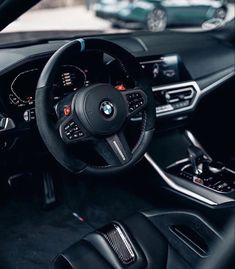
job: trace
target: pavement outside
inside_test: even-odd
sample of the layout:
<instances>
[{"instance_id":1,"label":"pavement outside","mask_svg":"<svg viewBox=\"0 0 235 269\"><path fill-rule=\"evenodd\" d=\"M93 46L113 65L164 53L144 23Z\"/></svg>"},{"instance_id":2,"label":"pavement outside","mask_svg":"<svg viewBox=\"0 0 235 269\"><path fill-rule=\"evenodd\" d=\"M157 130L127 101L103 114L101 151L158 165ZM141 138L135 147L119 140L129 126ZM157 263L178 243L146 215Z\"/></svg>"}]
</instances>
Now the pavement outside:
<instances>
[{"instance_id":1,"label":"pavement outside","mask_svg":"<svg viewBox=\"0 0 235 269\"><path fill-rule=\"evenodd\" d=\"M90 30L97 31L114 32L127 31L123 29L112 29L111 24L109 21L98 18L95 16L93 11L88 11L82 4L77 6L67 7L50 9L46 9L34 10L27 12L3 30L3 32L33 31L61 30L80 30L78 31ZM234 18L235 14L235 5L231 4L230 3L228 15L226 19L227 20ZM200 28L182 28L179 30L200 30Z\"/></svg>"}]
</instances>

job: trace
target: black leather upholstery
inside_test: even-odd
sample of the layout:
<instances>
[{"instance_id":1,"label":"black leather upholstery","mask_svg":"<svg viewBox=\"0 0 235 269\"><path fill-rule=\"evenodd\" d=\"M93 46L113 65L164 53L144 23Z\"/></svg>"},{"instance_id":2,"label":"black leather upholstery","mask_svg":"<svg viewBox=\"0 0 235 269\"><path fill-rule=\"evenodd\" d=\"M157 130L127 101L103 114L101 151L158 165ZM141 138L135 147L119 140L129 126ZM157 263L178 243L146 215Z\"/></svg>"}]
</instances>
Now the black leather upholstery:
<instances>
[{"instance_id":1,"label":"black leather upholstery","mask_svg":"<svg viewBox=\"0 0 235 269\"><path fill-rule=\"evenodd\" d=\"M178 253L161 233L152 223L149 219L142 214L139 213L121 222L116 222L123 232L130 243L135 255L135 261L127 265L122 263L103 235L98 231L90 234L84 238L84 239L72 246L57 257L52 265L52 269L121 269L125 268L132 269L186 269L191 268L187 262Z\"/></svg>"}]
</instances>

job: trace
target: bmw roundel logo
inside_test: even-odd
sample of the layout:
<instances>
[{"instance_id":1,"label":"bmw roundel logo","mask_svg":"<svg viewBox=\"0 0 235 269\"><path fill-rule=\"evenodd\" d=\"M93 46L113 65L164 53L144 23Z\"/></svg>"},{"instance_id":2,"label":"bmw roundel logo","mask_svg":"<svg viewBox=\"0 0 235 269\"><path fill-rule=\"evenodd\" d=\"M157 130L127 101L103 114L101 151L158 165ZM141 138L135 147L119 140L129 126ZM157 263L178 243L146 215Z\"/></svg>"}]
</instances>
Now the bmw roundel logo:
<instances>
[{"instance_id":1,"label":"bmw roundel logo","mask_svg":"<svg viewBox=\"0 0 235 269\"><path fill-rule=\"evenodd\" d=\"M114 112L114 108L112 103L109 101L103 101L100 106L100 110L105 117L110 117L112 116Z\"/></svg>"}]
</instances>

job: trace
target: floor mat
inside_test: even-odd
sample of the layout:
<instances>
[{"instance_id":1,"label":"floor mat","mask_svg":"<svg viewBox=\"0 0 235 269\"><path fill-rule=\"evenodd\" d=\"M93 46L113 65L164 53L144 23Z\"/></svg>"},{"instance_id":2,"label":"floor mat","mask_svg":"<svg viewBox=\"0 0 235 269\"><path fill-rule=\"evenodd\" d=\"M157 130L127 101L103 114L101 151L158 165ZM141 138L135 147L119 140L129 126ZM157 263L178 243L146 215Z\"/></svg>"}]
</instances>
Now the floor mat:
<instances>
[{"instance_id":1,"label":"floor mat","mask_svg":"<svg viewBox=\"0 0 235 269\"><path fill-rule=\"evenodd\" d=\"M9 269L49 269L49 264L55 256L73 243L75 243L92 230L87 224L80 221L71 214L73 213L63 206L58 207L50 211L46 212L39 209L37 210L34 206L27 204L12 202L0 209L1 214L0 227L0 268Z\"/></svg>"},{"instance_id":2,"label":"floor mat","mask_svg":"<svg viewBox=\"0 0 235 269\"><path fill-rule=\"evenodd\" d=\"M104 225L115 219L121 219L135 213L137 211L151 208L151 204L145 196L149 196L149 190L144 191L143 185L137 188L137 182L129 177L129 180L124 181L116 180L100 181L85 179L84 181L77 178L71 181L67 178L62 188L61 205L49 211L45 211L40 208L40 192L36 187L34 182L29 189L29 185L23 185L21 189L18 186L16 191L10 194L8 198L4 202L0 202L0 268L9 269L44 269L49 268L49 264L56 255L74 243L78 241L84 236L95 229ZM133 185L141 192L134 192Z\"/></svg>"},{"instance_id":3,"label":"floor mat","mask_svg":"<svg viewBox=\"0 0 235 269\"><path fill-rule=\"evenodd\" d=\"M70 206L71 210L75 212L79 215L91 226L96 229L104 225L109 223L113 220L119 220L129 216L141 210L145 210L152 209L153 205L145 196L142 189L142 193L134 193L132 185L128 184L116 180L116 181L95 182L94 180L90 182L86 180L83 187L82 181L76 182L68 187L68 183L66 186L67 192L67 204Z\"/></svg>"}]
</instances>

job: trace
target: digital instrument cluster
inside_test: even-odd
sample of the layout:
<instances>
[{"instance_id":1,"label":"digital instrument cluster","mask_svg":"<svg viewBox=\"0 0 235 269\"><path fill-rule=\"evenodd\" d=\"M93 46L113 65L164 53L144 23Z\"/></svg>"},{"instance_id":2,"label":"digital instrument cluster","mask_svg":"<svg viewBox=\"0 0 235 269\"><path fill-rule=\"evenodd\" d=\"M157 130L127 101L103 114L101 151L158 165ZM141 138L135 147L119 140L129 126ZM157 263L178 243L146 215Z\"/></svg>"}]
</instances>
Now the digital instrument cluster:
<instances>
[{"instance_id":1,"label":"digital instrument cluster","mask_svg":"<svg viewBox=\"0 0 235 269\"><path fill-rule=\"evenodd\" d=\"M35 91L37 84L38 79L40 75L39 69L35 68L33 69L27 70L20 73L15 77L11 84L10 89L9 97L10 103L11 104L17 107L21 107L33 105L34 103Z\"/></svg>"},{"instance_id":2,"label":"digital instrument cluster","mask_svg":"<svg viewBox=\"0 0 235 269\"><path fill-rule=\"evenodd\" d=\"M62 65L60 69L59 73L55 81L53 86L54 90L54 97L55 99L59 99L65 96L70 93L78 90L79 89L90 85L90 73L88 69L81 69L80 67L73 65Z\"/></svg>"},{"instance_id":3,"label":"digital instrument cluster","mask_svg":"<svg viewBox=\"0 0 235 269\"><path fill-rule=\"evenodd\" d=\"M10 104L14 106L19 108L24 107L34 107L35 94L38 80L41 72L37 67L33 69L29 69L19 73L14 79L11 84L10 89L9 98ZM89 76L89 69L82 69L74 65L62 65L56 77L55 81L53 85L55 100L59 99L74 91L75 91L82 87L90 85Z\"/></svg>"}]
</instances>

